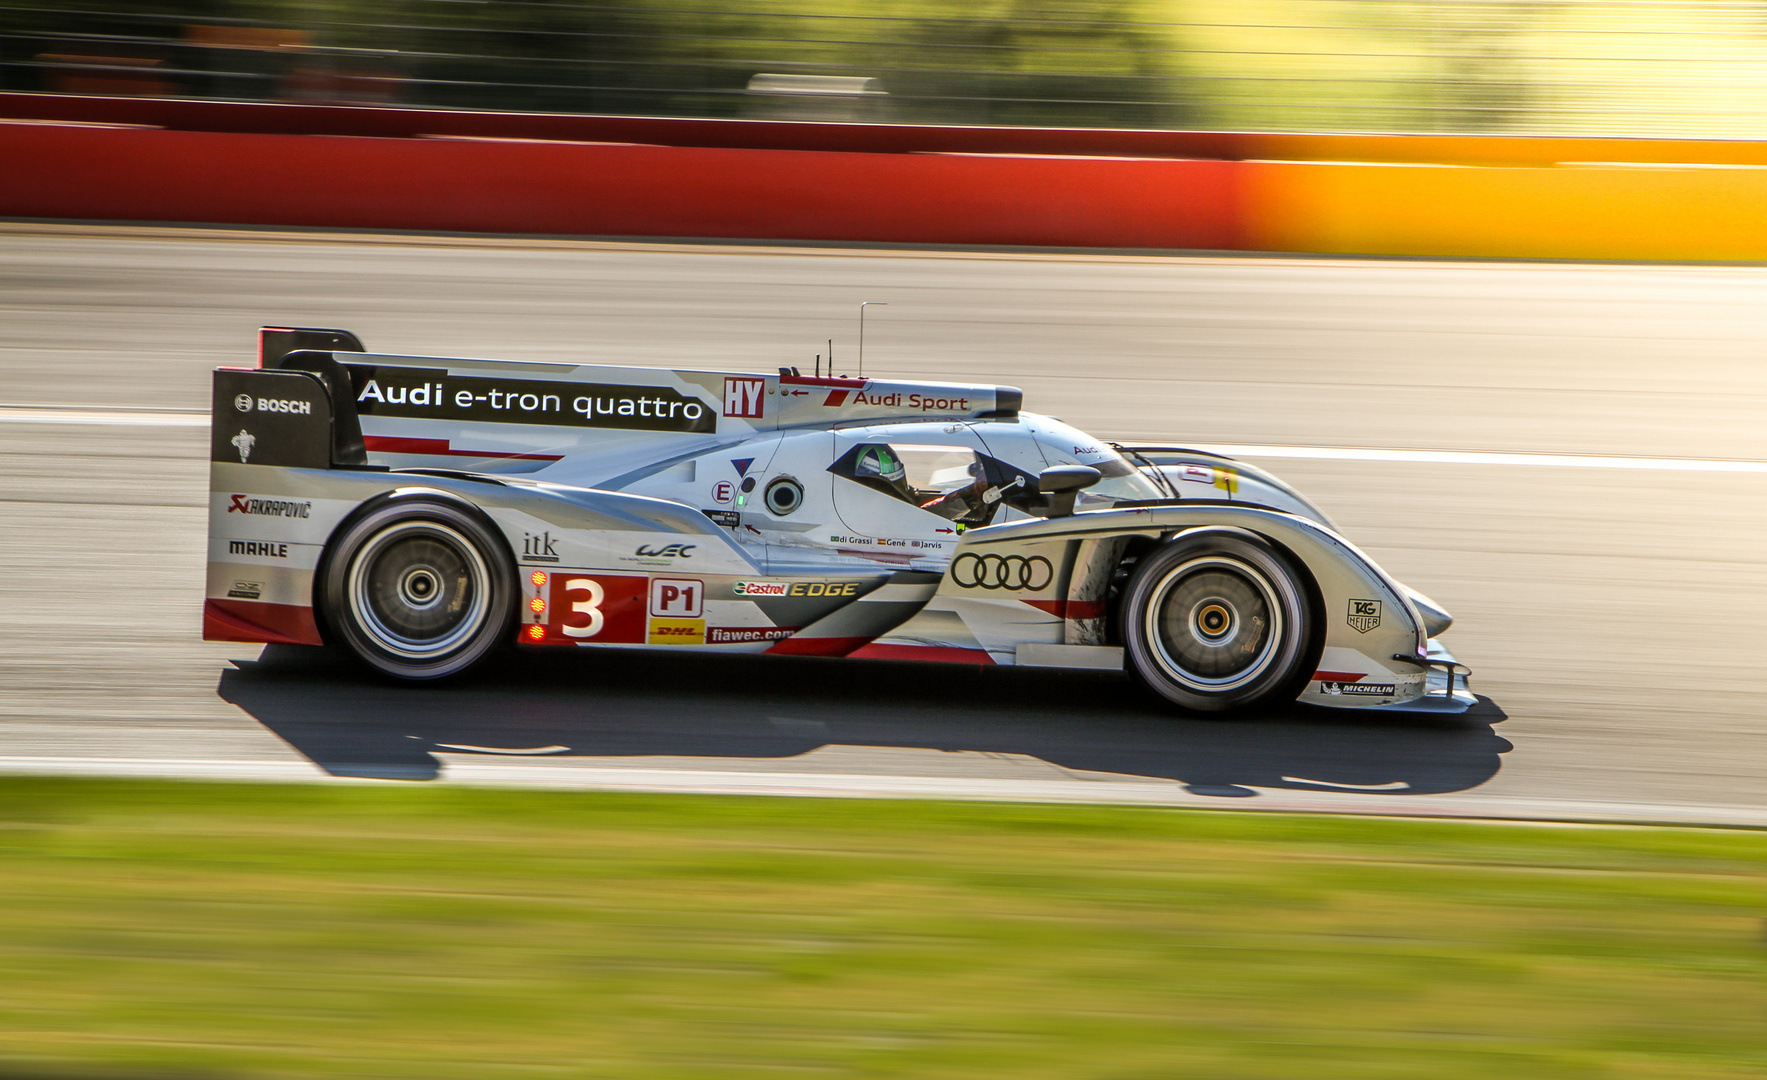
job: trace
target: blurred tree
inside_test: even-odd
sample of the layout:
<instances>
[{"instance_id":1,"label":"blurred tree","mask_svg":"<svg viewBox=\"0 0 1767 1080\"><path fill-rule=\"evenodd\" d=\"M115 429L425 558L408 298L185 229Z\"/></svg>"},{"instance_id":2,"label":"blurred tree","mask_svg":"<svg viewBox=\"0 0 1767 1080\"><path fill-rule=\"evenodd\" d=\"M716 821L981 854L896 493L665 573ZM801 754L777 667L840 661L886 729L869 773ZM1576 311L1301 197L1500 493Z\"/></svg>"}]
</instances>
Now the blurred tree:
<instances>
[{"instance_id":1,"label":"blurred tree","mask_svg":"<svg viewBox=\"0 0 1767 1080\"><path fill-rule=\"evenodd\" d=\"M75 11L17 1L0 5L0 86L12 89L88 89L67 73L85 57L133 91L235 98L380 99L435 106L569 111L739 115L753 110L747 80L761 72L851 74L882 79L899 118L999 123L1162 124L1182 122L1186 115L1176 102L1178 53L1169 34L1139 11L1140 0L1103 0L1078 10L1047 0L991 0L957 18L925 0L909 0L879 9L845 0L789 7L750 0L707 0L690 7L649 0L97 0ZM158 84L138 78L131 66L155 70Z\"/></svg>"},{"instance_id":2,"label":"blurred tree","mask_svg":"<svg viewBox=\"0 0 1767 1080\"><path fill-rule=\"evenodd\" d=\"M1181 96L1179 44L1169 29L1151 21L1135 0L1102 0L1085 7L1048 0L994 0L970 9L965 18L923 17L914 24L907 44L919 61L893 77L903 93L926 102L945 119L1004 124L1151 126L1181 126L1191 118Z\"/></svg>"}]
</instances>

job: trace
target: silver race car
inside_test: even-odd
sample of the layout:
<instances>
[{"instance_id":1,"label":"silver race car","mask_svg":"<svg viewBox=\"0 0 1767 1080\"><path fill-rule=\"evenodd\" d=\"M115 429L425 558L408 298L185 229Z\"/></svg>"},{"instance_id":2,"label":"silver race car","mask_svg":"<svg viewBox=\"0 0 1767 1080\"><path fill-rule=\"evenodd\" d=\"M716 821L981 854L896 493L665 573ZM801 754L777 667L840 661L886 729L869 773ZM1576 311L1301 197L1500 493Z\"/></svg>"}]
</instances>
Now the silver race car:
<instances>
[{"instance_id":1,"label":"silver race car","mask_svg":"<svg viewBox=\"0 0 1767 1080\"><path fill-rule=\"evenodd\" d=\"M208 640L339 645L382 674L415 681L458 675L505 645L693 650L1129 671L1177 707L1220 712L1287 698L1341 708L1462 711L1475 703L1463 668L1434 640L1452 621L1438 605L1390 578L1303 497L1268 473L1228 458L1175 446L1107 443L1021 407L1021 391L1008 387L804 375L789 367L767 375L369 354L348 331L276 328L261 330L259 366L214 372L209 558L204 628Z\"/></svg>"}]
</instances>

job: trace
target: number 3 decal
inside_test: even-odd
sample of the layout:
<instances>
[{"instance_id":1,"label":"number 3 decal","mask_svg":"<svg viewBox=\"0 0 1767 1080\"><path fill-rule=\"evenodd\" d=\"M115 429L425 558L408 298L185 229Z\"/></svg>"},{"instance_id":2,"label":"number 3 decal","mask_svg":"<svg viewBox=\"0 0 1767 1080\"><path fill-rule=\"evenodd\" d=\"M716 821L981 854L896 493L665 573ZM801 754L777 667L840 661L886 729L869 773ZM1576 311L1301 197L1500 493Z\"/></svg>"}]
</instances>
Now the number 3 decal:
<instances>
[{"instance_id":1,"label":"number 3 decal","mask_svg":"<svg viewBox=\"0 0 1767 1080\"><path fill-rule=\"evenodd\" d=\"M573 638L590 638L600 633L606 623L601 608L605 600L605 594L601 583L589 578L571 578L563 584L567 594L587 593L587 599L572 599L568 610L575 615L587 615L589 622L581 626L566 624L561 627L563 634Z\"/></svg>"}]
</instances>

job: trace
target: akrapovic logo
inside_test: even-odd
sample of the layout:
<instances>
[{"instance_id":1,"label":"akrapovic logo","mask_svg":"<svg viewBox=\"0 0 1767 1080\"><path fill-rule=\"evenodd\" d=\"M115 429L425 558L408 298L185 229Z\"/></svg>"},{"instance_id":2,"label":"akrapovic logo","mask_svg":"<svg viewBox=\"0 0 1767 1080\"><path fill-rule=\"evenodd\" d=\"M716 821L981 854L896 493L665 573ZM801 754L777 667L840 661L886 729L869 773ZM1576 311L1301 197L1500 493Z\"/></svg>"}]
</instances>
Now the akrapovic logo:
<instances>
[{"instance_id":1,"label":"akrapovic logo","mask_svg":"<svg viewBox=\"0 0 1767 1080\"><path fill-rule=\"evenodd\" d=\"M305 519L310 517L312 503L308 501L297 502L293 501L252 498L245 495L233 494L226 513L236 512L252 515Z\"/></svg>"}]
</instances>

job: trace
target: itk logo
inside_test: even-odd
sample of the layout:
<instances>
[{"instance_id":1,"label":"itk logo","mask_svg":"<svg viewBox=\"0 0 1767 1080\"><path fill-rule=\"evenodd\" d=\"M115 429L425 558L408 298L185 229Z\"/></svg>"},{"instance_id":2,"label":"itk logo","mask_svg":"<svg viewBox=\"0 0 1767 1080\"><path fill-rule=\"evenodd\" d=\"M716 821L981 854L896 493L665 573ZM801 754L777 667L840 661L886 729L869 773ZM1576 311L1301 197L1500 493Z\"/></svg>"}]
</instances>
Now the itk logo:
<instances>
[{"instance_id":1,"label":"itk logo","mask_svg":"<svg viewBox=\"0 0 1767 1080\"><path fill-rule=\"evenodd\" d=\"M725 382L723 415L727 417L738 418L759 418L763 415L765 380L761 378L746 378L726 377Z\"/></svg>"},{"instance_id":2,"label":"itk logo","mask_svg":"<svg viewBox=\"0 0 1767 1080\"><path fill-rule=\"evenodd\" d=\"M523 532L523 561L557 563L560 559L555 547L557 540L551 537L548 530L537 535Z\"/></svg>"},{"instance_id":3,"label":"itk logo","mask_svg":"<svg viewBox=\"0 0 1767 1080\"><path fill-rule=\"evenodd\" d=\"M229 442L236 448L240 456L241 463L247 463L253 447L257 439L246 430L242 428Z\"/></svg>"}]
</instances>

